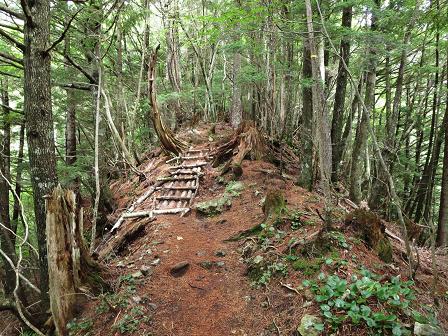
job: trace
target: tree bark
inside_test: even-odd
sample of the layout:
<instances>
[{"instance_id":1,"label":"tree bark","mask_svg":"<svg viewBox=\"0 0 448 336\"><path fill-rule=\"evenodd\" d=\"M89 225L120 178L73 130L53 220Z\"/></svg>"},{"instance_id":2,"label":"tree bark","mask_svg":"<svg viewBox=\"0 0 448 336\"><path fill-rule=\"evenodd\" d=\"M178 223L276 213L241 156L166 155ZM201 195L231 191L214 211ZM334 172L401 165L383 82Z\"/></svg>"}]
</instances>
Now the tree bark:
<instances>
[{"instance_id":1,"label":"tree bark","mask_svg":"<svg viewBox=\"0 0 448 336\"><path fill-rule=\"evenodd\" d=\"M340 53L343 60L340 60L339 64L333 112L331 135L331 139L333 148L332 171L332 181L337 181L339 170L339 165L342 158L344 143L342 136L342 126L344 114L345 100L347 81L348 80L343 61L349 66L350 41L350 37L343 36L340 45ZM352 16L352 5L344 7L342 17L342 27L349 29L351 28Z\"/></svg>"},{"instance_id":2,"label":"tree bark","mask_svg":"<svg viewBox=\"0 0 448 336\"><path fill-rule=\"evenodd\" d=\"M315 122L316 134L312 134L317 146L318 166L321 186L325 197L327 201L330 201L330 192L331 166L332 168L331 159L332 159L331 148L330 130L326 106L323 84L323 80L317 60L317 54L316 43L314 37L314 31L312 21L312 9L310 0L305 0L307 22L308 38L311 56L311 66L313 82L312 89L312 105L316 115Z\"/></svg>"},{"instance_id":3,"label":"tree bark","mask_svg":"<svg viewBox=\"0 0 448 336\"><path fill-rule=\"evenodd\" d=\"M10 161L11 129L9 118L10 109L9 106L9 101L8 84L7 80L1 80L1 89L2 114L3 126L2 124L3 136L0 132L0 170L4 178L0 175L0 222L3 226L0 227L0 245L10 259L15 263L16 258L15 247L15 235L8 230L16 232L16 228L10 218L9 191L10 189L7 181L10 181ZM5 276L2 280L3 285L6 296L12 296L15 286L15 272L9 263L3 257L3 267L5 271Z\"/></svg>"},{"instance_id":4,"label":"tree bark","mask_svg":"<svg viewBox=\"0 0 448 336\"><path fill-rule=\"evenodd\" d=\"M374 107L375 101L376 69L376 50L374 44L370 44L367 54L368 56L368 62L366 74L366 81L365 96L364 100L367 111L362 110L358 129L356 135L351 161L350 183L349 192L351 200L359 205L362 199L362 191L361 187L362 183L362 172L363 162L361 158L365 152L368 138L368 128L370 120L369 120L368 116ZM371 30L376 31L376 16L372 13Z\"/></svg>"},{"instance_id":5,"label":"tree bark","mask_svg":"<svg viewBox=\"0 0 448 336\"><path fill-rule=\"evenodd\" d=\"M66 324L74 317L76 305L79 300L81 286L85 285L94 290L98 290L104 284L98 274L100 270L98 265L91 258L82 236L83 226L82 209L77 206L75 195L71 190L63 190L59 185L49 197L46 204L47 210L46 218L47 224L46 233L48 237L47 244L48 253L50 294L51 310L56 330L59 335L68 335Z\"/></svg>"},{"instance_id":6,"label":"tree bark","mask_svg":"<svg viewBox=\"0 0 448 336\"><path fill-rule=\"evenodd\" d=\"M438 218L437 235L436 242L437 246L446 246L448 241L448 132L447 128L448 120L448 103L445 108L444 121L442 127L444 130L444 154L443 163L442 178L441 187L440 202ZM448 72L448 59L446 68ZM448 100L448 92L447 94L447 102Z\"/></svg>"},{"instance_id":7,"label":"tree bark","mask_svg":"<svg viewBox=\"0 0 448 336\"><path fill-rule=\"evenodd\" d=\"M24 108L31 180L34 198L34 207L39 255L40 286L42 311L46 312L49 306L48 293L48 273L46 239L45 208L44 197L56 186L57 182L53 119L51 99L51 77L50 54L46 51L49 46L50 30L50 0L44 0L28 1L24 0L22 4L25 12L32 12L32 17L27 16L24 25Z\"/></svg>"}]
</instances>

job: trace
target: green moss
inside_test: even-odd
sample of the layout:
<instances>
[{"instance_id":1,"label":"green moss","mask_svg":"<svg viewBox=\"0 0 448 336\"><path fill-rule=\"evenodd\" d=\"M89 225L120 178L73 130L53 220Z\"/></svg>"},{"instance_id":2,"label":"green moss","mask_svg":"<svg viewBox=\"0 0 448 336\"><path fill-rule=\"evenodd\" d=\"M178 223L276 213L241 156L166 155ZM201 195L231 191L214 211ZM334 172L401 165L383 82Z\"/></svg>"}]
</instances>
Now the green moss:
<instances>
[{"instance_id":1,"label":"green moss","mask_svg":"<svg viewBox=\"0 0 448 336\"><path fill-rule=\"evenodd\" d=\"M303 274L308 276L317 273L321 268L323 262L323 258L313 258L309 259L305 258L299 258L293 262L292 265L293 269L297 271L301 271Z\"/></svg>"},{"instance_id":2,"label":"green moss","mask_svg":"<svg viewBox=\"0 0 448 336\"><path fill-rule=\"evenodd\" d=\"M213 216L221 213L231 207L232 203L231 198L226 195L222 196L222 197L208 201L196 204L196 209L198 212L203 214L207 216Z\"/></svg>"},{"instance_id":3,"label":"green moss","mask_svg":"<svg viewBox=\"0 0 448 336\"><path fill-rule=\"evenodd\" d=\"M240 195L243 190L244 190L244 186L243 183L236 181L230 181L227 185L225 189L225 194L227 194L233 197L241 196Z\"/></svg>"},{"instance_id":4,"label":"green moss","mask_svg":"<svg viewBox=\"0 0 448 336\"><path fill-rule=\"evenodd\" d=\"M378 241L376 248L376 251L381 260L382 260L387 263L393 262L392 261L393 257L393 253L392 246L388 238L383 238Z\"/></svg>"}]
</instances>

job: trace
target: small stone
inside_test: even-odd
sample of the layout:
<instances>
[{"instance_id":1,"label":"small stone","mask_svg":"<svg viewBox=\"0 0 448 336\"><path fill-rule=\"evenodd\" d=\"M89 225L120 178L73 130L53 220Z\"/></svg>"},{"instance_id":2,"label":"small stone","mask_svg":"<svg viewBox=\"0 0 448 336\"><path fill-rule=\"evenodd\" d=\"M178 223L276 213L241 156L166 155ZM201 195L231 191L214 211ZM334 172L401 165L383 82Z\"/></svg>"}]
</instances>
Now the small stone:
<instances>
[{"instance_id":1,"label":"small stone","mask_svg":"<svg viewBox=\"0 0 448 336\"><path fill-rule=\"evenodd\" d=\"M225 266L225 262L221 261L217 262L216 261L216 266L218 267L222 267L221 268Z\"/></svg>"},{"instance_id":2,"label":"small stone","mask_svg":"<svg viewBox=\"0 0 448 336\"><path fill-rule=\"evenodd\" d=\"M313 304L312 301L305 301L303 305L302 304L302 308L306 308L311 306Z\"/></svg>"},{"instance_id":3,"label":"small stone","mask_svg":"<svg viewBox=\"0 0 448 336\"><path fill-rule=\"evenodd\" d=\"M183 237L181 236L177 236L177 240L180 241L178 240L183 240Z\"/></svg>"},{"instance_id":4,"label":"small stone","mask_svg":"<svg viewBox=\"0 0 448 336\"><path fill-rule=\"evenodd\" d=\"M201 257L205 255L206 253L206 252L201 250L201 251L196 252L196 255Z\"/></svg>"},{"instance_id":5,"label":"small stone","mask_svg":"<svg viewBox=\"0 0 448 336\"><path fill-rule=\"evenodd\" d=\"M184 275L188 270L190 265L190 263L186 261L184 261L175 265L171 268L170 273L173 277L180 277Z\"/></svg>"},{"instance_id":6,"label":"small stone","mask_svg":"<svg viewBox=\"0 0 448 336\"><path fill-rule=\"evenodd\" d=\"M152 267L153 266L155 266L159 264L160 262L160 258L157 258L155 259L151 262Z\"/></svg>"},{"instance_id":7,"label":"small stone","mask_svg":"<svg viewBox=\"0 0 448 336\"><path fill-rule=\"evenodd\" d=\"M151 249L147 249L146 252L146 254L151 255L152 254L152 250Z\"/></svg>"},{"instance_id":8,"label":"small stone","mask_svg":"<svg viewBox=\"0 0 448 336\"><path fill-rule=\"evenodd\" d=\"M136 271L138 272L135 272L131 274L132 278L136 279L142 277L143 275L141 271Z\"/></svg>"},{"instance_id":9,"label":"small stone","mask_svg":"<svg viewBox=\"0 0 448 336\"><path fill-rule=\"evenodd\" d=\"M142 265L140 268L141 273L145 276L152 274L152 268L148 267L150 266Z\"/></svg>"},{"instance_id":10,"label":"small stone","mask_svg":"<svg viewBox=\"0 0 448 336\"><path fill-rule=\"evenodd\" d=\"M225 219L224 219L217 221L216 224L221 225L228 223L227 222L227 220Z\"/></svg>"},{"instance_id":11,"label":"small stone","mask_svg":"<svg viewBox=\"0 0 448 336\"><path fill-rule=\"evenodd\" d=\"M136 303L138 304L141 303L142 299L140 296L132 296L132 300Z\"/></svg>"},{"instance_id":12,"label":"small stone","mask_svg":"<svg viewBox=\"0 0 448 336\"><path fill-rule=\"evenodd\" d=\"M321 324L322 322L321 318L318 317L313 315L306 314L302 317L300 326L297 329L298 333L303 336L316 336L320 335L320 331L315 329L314 326L318 324Z\"/></svg>"},{"instance_id":13,"label":"small stone","mask_svg":"<svg viewBox=\"0 0 448 336\"><path fill-rule=\"evenodd\" d=\"M219 250L215 252L215 256L220 257L224 257L226 256L226 252L222 250Z\"/></svg>"},{"instance_id":14,"label":"small stone","mask_svg":"<svg viewBox=\"0 0 448 336\"><path fill-rule=\"evenodd\" d=\"M248 295L246 296L243 297L243 298L246 302L250 302L252 299L252 297Z\"/></svg>"},{"instance_id":15,"label":"small stone","mask_svg":"<svg viewBox=\"0 0 448 336\"><path fill-rule=\"evenodd\" d=\"M209 261L204 261L200 263L200 266L205 269L210 270L213 266L213 262Z\"/></svg>"},{"instance_id":16,"label":"small stone","mask_svg":"<svg viewBox=\"0 0 448 336\"><path fill-rule=\"evenodd\" d=\"M443 331L439 328L428 324L422 324L418 322L415 322L414 329L414 335L419 336L442 336L444 335Z\"/></svg>"}]
</instances>

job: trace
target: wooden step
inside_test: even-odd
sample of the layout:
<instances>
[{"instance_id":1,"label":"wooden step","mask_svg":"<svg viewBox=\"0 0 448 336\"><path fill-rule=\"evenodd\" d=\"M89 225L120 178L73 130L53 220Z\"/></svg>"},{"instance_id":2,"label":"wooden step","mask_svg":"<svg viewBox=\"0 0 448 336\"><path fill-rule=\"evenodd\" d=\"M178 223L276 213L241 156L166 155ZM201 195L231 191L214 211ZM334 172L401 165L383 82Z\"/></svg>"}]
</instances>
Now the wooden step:
<instances>
[{"instance_id":1,"label":"wooden step","mask_svg":"<svg viewBox=\"0 0 448 336\"><path fill-rule=\"evenodd\" d=\"M176 171L170 172L170 175L188 175L201 176L205 175L201 172L199 171L192 171L182 170L178 170Z\"/></svg>"},{"instance_id":2,"label":"wooden step","mask_svg":"<svg viewBox=\"0 0 448 336\"><path fill-rule=\"evenodd\" d=\"M155 198L157 199L155 200L162 201L167 200L184 201L188 201L192 198L189 196L159 196Z\"/></svg>"},{"instance_id":3,"label":"wooden step","mask_svg":"<svg viewBox=\"0 0 448 336\"><path fill-rule=\"evenodd\" d=\"M172 170L180 169L195 168L205 166L209 163L206 162L197 162L199 163L191 164L187 164L183 165L173 166L168 169Z\"/></svg>"},{"instance_id":4,"label":"wooden step","mask_svg":"<svg viewBox=\"0 0 448 336\"><path fill-rule=\"evenodd\" d=\"M169 214L182 213L186 213L191 210L189 209L191 208L171 208L167 209L162 209L152 210L152 214L154 215L161 214Z\"/></svg>"},{"instance_id":5,"label":"wooden step","mask_svg":"<svg viewBox=\"0 0 448 336\"><path fill-rule=\"evenodd\" d=\"M182 177L163 177L156 179L159 181L169 182L172 181L187 181L196 180L197 178L197 176L186 176Z\"/></svg>"},{"instance_id":6,"label":"wooden step","mask_svg":"<svg viewBox=\"0 0 448 336\"><path fill-rule=\"evenodd\" d=\"M186 160L190 160L205 159L209 157L206 155L200 155L198 156L182 156L181 159Z\"/></svg>"},{"instance_id":7,"label":"wooden step","mask_svg":"<svg viewBox=\"0 0 448 336\"><path fill-rule=\"evenodd\" d=\"M174 186L172 187L165 187L162 189L169 190L196 190L197 188L197 186L178 186L174 187Z\"/></svg>"}]
</instances>

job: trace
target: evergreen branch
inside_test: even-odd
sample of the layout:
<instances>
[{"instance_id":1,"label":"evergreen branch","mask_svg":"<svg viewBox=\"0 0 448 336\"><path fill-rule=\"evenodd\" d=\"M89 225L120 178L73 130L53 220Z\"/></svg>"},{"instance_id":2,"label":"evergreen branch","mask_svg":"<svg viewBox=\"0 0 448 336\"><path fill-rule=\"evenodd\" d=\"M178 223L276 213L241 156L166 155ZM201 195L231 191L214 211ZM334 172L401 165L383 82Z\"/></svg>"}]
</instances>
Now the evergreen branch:
<instances>
[{"instance_id":1,"label":"evergreen branch","mask_svg":"<svg viewBox=\"0 0 448 336\"><path fill-rule=\"evenodd\" d=\"M62 33L58 39L54 41L50 47L44 52L49 53L50 53L52 49L54 49L59 43L63 41L68 31L71 26L71 24L75 18L81 11L84 8L80 8L70 19L67 24L67 25Z\"/></svg>"},{"instance_id":2,"label":"evergreen branch","mask_svg":"<svg viewBox=\"0 0 448 336\"><path fill-rule=\"evenodd\" d=\"M15 46L19 49L23 51L24 51L25 47L24 44L20 42L15 39L5 31L4 30L0 28L0 36L3 36L7 41Z\"/></svg>"},{"instance_id":3,"label":"evergreen branch","mask_svg":"<svg viewBox=\"0 0 448 336\"><path fill-rule=\"evenodd\" d=\"M21 13L14 10L4 5L0 4L0 11L1 11L5 13L15 17L21 20L25 20L25 16Z\"/></svg>"}]
</instances>

